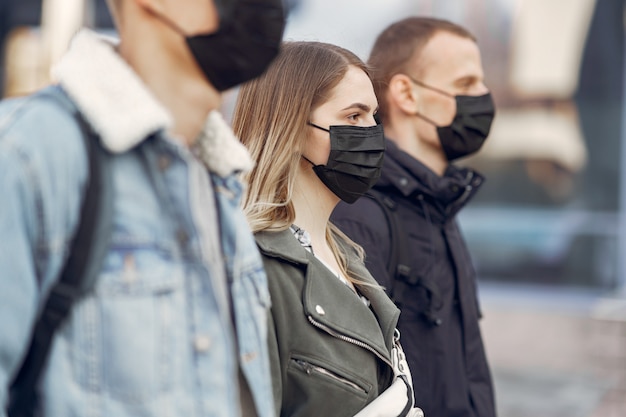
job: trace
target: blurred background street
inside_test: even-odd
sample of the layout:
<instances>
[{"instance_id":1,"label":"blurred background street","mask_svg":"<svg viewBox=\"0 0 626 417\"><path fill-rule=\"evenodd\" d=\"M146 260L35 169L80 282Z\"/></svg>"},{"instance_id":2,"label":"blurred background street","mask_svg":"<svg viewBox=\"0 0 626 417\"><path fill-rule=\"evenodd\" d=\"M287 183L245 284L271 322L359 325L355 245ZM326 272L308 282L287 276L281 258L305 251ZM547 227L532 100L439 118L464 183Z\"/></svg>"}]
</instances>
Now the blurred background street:
<instances>
[{"instance_id":1,"label":"blurred background street","mask_svg":"<svg viewBox=\"0 0 626 417\"><path fill-rule=\"evenodd\" d=\"M626 417L626 311L622 300L610 299L599 300L582 293L558 294L535 288L519 288L515 291L495 285L484 285L481 292L484 317L482 323L483 335L495 380L497 403L500 417L528 417L533 416L556 417Z\"/></svg>"},{"instance_id":2,"label":"blurred background street","mask_svg":"<svg viewBox=\"0 0 626 417\"><path fill-rule=\"evenodd\" d=\"M366 60L376 35L391 22L412 15L427 15L449 19L470 29L476 36L483 55L487 86L492 90L498 110L490 137L480 155L461 162L481 171L488 181L459 219L480 278L479 289L483 314L482 330L494 376L499 417L626 417L626 171L625 43L625 0L288 0L291 9L285 40L317 40L339 44ZM52 82L48 73L78 27L84 23L112 35L111 21L101 0L0 0L1 95L18 96ZM228 119L237 91L229 91L222 109Z\"/></svg>"}]
</instances>

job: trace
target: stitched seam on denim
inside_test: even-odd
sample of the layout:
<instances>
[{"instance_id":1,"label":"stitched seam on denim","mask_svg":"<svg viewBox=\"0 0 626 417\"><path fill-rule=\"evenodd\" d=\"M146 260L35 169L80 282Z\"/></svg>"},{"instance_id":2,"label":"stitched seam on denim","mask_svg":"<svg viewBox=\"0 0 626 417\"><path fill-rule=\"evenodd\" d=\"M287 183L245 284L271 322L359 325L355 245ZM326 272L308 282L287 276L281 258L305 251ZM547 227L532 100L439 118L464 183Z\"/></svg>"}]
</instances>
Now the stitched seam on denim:
<instances>
[{"instance_id":1,"label":"stitched seam on denim","mask_svg":"<svg viewBox=\"0 0 626 417\"><path fill-rule=\"evenodd\" d=\"M41 186L36 170L29 155L21 149L16 148L15 153L16 159L19 163L22 174L20 177L24 179L23 184L33 192L34 214L36 220L32 250L35 263L35 273L38 284L41 285L44 278L44 274L49 256L48 243L47 245L44 207Z\"/></svg>"}]
</instances>

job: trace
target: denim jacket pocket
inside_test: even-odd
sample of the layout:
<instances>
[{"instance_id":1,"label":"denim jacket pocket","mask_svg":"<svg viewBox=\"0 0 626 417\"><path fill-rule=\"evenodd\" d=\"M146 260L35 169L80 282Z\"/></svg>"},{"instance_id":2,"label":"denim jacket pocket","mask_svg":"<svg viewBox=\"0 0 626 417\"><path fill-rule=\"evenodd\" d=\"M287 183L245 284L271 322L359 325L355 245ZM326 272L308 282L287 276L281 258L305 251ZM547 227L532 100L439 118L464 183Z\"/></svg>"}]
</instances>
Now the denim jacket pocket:
<instances>
[{"instance_id":1,"label":"denim jacket pocket","mask_svg":"<svg viewBox=\"0 0 626 417\"><path fill-rule=\"evenodd\" d=\"M103 358L101 366L96 368L85 356L83 363L77 363L80 373L89 375L89 385L98 389L105 395L129 403L140 403L153 400L172 389L180 365L175 363L180 347L175 344L184 342L185 317L182 313L184 302L184 281L183 266L166 251L149 244L118 245L114 242L105 262L92 302L91 327L88 332L92 337L82 342L93 345L85 350L91 353L91 358Z\"/></svg>"},{"instance_id":2,"label":"denim jacket pocket","mask_svg":"<svg viewBox=\"0 0 626 417\"><path fill-rule=\"evenodd\" d=\"M261 261L253 263L243 270L241 278L249 294L256 298L250 301L256 301L255 305L259 303L261 307L265 309L269 308L271 303L269 291L267 283L267 277Z\"/></svg>"},{"instance_id":3,"label":"denim jacket pocket","mask_svg":"<svg viewBox=\"0 0 626 417\"><path fill-rule=\"evenodd\" d=\"M244 333L249 335L256 334L257 340L239 341L244 349L255 349L257 343L265 344L267 332L267 314L271 303L269 292L267 286L267 278L260 259L257 262L251 262L241 269L239 276L233 283L232 289L233 301L235 304L235 308L238 313L238 327L242 330L246 329Z\"/></svg>"}]
</instances>

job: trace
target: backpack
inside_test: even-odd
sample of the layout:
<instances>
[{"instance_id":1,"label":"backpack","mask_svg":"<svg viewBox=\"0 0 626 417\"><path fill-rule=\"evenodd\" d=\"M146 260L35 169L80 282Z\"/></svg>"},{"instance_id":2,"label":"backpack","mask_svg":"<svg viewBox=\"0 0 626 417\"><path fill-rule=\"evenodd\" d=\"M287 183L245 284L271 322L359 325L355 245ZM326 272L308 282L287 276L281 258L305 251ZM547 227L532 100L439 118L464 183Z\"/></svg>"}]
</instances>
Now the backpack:
<instances>
[{"instance_id":1,"label":"backpack","mask_svg":"<svg viewBox=\"0 0 626 417\"><path fill-rule=\"evenodd\" d=\"M390 232L390 255L387 260L387 272L391 282L389 288L388 295L400 310L407 303L404 298L410 287L421 286L428 292L429 304L421 313L431 325L438 326L442 324L442 320L436 316L434 311L441 303L440 293L436 283L426 277L421 277L411 267L411 256L409 252L408 238L405 230L402 226L397 209L399 204L389 196L375 189L371 189L364 195L377 203L384 213Z\"/></svg>"},{"instance_id":2,"label":"backpack","mask_svg":"<svg viewBox=\"0 0 626 417\"><path fill-rule=\"evenodd\" d=\"M101 146L99 138L80 113L61 91L45 90L35 97L43 99L51 99L59 104L72 114L81 130L89 165L89 174L80 211L80 219L70 247L68 258L62 268L58 279L52 286L35 321L28 352L10 386L7 413L8 417L33 417L38 407L38 387L41 374L45 367L55 332L65 321L74 303L92 289L101 267L109 245L113 217L112 184L108 164L109 155Z\"/></svg>"}]
</instances>

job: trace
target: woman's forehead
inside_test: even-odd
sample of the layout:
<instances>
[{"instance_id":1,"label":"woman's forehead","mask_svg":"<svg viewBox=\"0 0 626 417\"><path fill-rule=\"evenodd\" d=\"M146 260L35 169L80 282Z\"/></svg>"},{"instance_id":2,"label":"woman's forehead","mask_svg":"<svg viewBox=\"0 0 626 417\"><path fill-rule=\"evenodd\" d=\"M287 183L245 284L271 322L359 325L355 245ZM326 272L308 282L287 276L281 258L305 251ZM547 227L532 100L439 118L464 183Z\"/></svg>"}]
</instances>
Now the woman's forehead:
<instances>
[{"instance_id":1,"label":"woman's forehead","mask_svg":"<svg viewBox=\"0 0 626 417\"><path fill-rule=\"evenodd\" d=\"M359 103L372 108L377 108L377 102L372 83L368 75L361 69L357 67L350 66L343 77L332 90L327 101L328 103L332 103L334 107L341 109L346 108L355 103Z\"/></svg>"}]
</instances>

